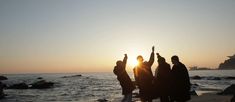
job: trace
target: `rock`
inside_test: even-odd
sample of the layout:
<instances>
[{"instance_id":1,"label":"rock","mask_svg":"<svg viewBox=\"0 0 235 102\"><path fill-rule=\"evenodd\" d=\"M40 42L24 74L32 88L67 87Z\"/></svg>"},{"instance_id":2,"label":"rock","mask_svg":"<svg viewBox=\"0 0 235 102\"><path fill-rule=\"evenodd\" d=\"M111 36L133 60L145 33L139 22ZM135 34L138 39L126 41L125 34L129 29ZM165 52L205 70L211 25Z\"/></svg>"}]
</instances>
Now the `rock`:
<instances>
[{"instance_id":1,"label":"rock","mask_svg":"<svg viewBox=\"0 0 235 102\"><path fill-rule=\"evenodd\" d=\"M96 101L101 102L107 102L109 100L103 99L99 99Z\"/></svg>"},{"instance_id":2,"label":"rock","mask_svg":"<svg viewBox=\"0 0 235 102\"><path fill-rule=\"evenodd\" d=\"M4 76L0 76L0 80L7 80L8 78Z\"/></svg>"},{"instance_id":3,"label":"rock","mask_svg":"<svg viewBox=\"0 0 235 102\"><path fill-rule=\"evenodd\" d=\"M226 77L223 79L231 80L235 80L235 77L229 76L230 77Z\"/></svg>"},{"instance_id":4,"label":"rock","mask_svg":"<svg viewBox=\"0 0 235 102\"><path fill-rule=\"evenodd\" d=\"M6 95L6 93L5 95L3 89L5 86L6 85L0 82L0 99L4 98Z\"/></svg>"},{"instance_id":5,"label":"rock","mask_svg":"<svg viewBox=\"0 0 235 102\"><path fill-rule=\"evenodd\" d=\"M232 85L228 87L223 91L217 94L224 95L234 95L235 93L235 84L232 84Z\"/></svg>"},{"instance_id":6,"label":"rock","mask_svg":"<svg viewBox=\"0 0 235 102\"><path fill-rule=\"evenodd\" d=\"M5 94L1 94L0 92L0 99L3 99L5 96Z\"/></svg>"},{"instance_id":7,"label":"rock","mask_svg":"<svg viewBox=\"0 0 235 102\"><path fill-rule=\"evenodd\" d=\"M235 102L235 95L234 95L231 100L231 102Z\"/></svg>"},{"instance_id":8,"label":"rock","mask_svg":"<svg viewBox=\"0 0 235 102\"><path fill-rule=\"evenodd\" d=\"M190 78L192 79L199 80L203 78L197 75Z\"/></svg>"},{"instance_id":9,"label":"rock","mask_svg":"<svg viewBox=\"0 0 235 102\"><path fill-rule=\"evenodd\" d=\"M6 88L11 89L28 89L29 88L27 84L25 83L17 83L19 84L14 84Z\"/></svg>"},{"instance_id":10,"label":"rock","mask_svg":"<svg viewBox=\"0 0 235 102\"><path fill-rule=\"evenodd\" d=\"M219 77L208 77L207 80L221 80L221 78Z\"/></svg>"},{"instance_id":11,"label":"rock","mask_svg":"<svg viewBox=\"0 0 235 102\"><path fill-rule=\"evenodd\" d=\"M64 78L68 78L77 77L81 77L83 75L79 74L77 75L65 76L61 77Z\"/></svg>"},{"instance_id":12,"label":"rock","mask_svg":"<svg viewBox=\"0 0 235 102\"><path fill-rule=\"evenodd\" d=\"M48 82L44 80L40 80L42 81L37 81L37 82L30 84L33 85L29 88L34 89L43 89L50 88L54 86L54 83L52 82Z\"/></svg>"},{"instance_id":13,"label":"rock","mask_svg":"<svg viewBox=\"0 0 235 102\"><path fill-rule=\"evenodd\" d=\"M38 77L37 79L44 79L42 77Z\"/></svg>"},{"instance_id":14,"label":"rock","mask_svg":"<svg viewBox=\"0 0 235 102\"><path fill-rule=\"evenodd\" d=\"M193 95L198 96L195 90L189 92L191 93L189 94Z\"/></svg>"}]
</instances>

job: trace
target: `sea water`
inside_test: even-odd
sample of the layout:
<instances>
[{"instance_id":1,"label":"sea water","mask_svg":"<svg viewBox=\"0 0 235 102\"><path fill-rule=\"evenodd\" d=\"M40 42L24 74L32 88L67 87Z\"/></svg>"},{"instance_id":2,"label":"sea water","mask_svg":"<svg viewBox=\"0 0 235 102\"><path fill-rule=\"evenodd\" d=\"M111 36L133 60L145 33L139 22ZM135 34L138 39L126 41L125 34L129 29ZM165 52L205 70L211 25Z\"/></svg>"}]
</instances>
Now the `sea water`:
<instances>
[{"instance_id":1,"label":"sea water","mask_svg":"<svg viewBox=\"0 0 235 102\"><path fill-rule=\"evenodd\" d=\"M1 102L50 102L54 101L59 102L94 102L98 99L106 99L110 101L117 99L122 97L121 92L121 88L114 74L110 72L110 73L73 73L67 74L63 73L51 74L6 74L9 80L2 81L8 85L23 82L29 84L39 80L38 77L42 77L45 80L54 82L55 84L53 88L45 89L4 89L5 92L8 96L4 99L0 101ZM222 90L232 84L235 84L235 80L207 80L201 79L203 80L191 80L191 83L198 84L200 88L196 89L199 94L204 92L211 91L210 89L215 90ZM197 75L207 77L220 77L231 76L235 77L235 70L197 70L193 71L189 71L190 76L194 76ZM80 77L71 77L63 78L63 76L69 76L81 74L83 75ZM133 80L133 74L129 73L129 74Z\"/></svg>"}]
</instances>

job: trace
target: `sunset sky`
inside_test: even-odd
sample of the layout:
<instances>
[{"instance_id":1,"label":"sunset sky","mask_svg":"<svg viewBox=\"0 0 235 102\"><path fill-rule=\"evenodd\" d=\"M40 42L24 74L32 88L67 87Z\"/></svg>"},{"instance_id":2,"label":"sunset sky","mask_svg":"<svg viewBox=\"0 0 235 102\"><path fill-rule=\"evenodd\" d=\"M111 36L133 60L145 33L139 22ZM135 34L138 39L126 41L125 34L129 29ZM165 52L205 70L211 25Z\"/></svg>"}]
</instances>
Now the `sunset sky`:
<instances>
[{"instance_id":1,"label":"sunset sky","mask_svg":"<svg viewBox=\"0 0 235 102\"><path fill-rule=\"evenodd\" d=\"M115 64L116 60L122 60L126 52L129 56L128 63L128 71L132 70L133 66L131 62L135 61L137 55L142 55L148 61L152 45L156 46L156 51L166 58L169 64L171 55L178 55L183 63L188 67L193 66L208 67L215 68L226 59L228 55L233 55L235 52L235 0L177 0L172 1L164 0L161 1L153 0L70 0L0 0L0 73L45 73L96 72L111 72ZM156 68L157 65L156 60L152 69Z\"/></svg>"}]
</instances>

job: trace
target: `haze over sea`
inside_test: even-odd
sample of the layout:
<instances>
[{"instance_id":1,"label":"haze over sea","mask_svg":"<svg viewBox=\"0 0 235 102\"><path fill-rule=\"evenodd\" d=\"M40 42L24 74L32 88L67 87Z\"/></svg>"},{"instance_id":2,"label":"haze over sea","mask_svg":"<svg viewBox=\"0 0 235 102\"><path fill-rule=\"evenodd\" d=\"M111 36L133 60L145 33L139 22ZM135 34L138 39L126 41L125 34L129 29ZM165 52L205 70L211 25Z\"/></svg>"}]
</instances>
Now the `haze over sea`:
<instances>
[{"instance_id":1,"label":"haze over sea","mask_svg":"<svg viewBox=\"0 0 235 102\"><path fill-rule=\"evenodd\" d=\"M41 77L45 80L55 82L55 86L53 88L40 90L36 89L17 90L15 89L6 89L4 93L8 94L7 98L0 101L3 102L16 102L14 101L21 102L49 102L54 101L65 102L69 101L78 102L92 102L98 99L106 99L112 101L118 99L122 97L121 92L121 88L118 81L116 80L116 76L112 72L108 73L74 73L66 74L68 73L48 74L4 74L10 79L3 82L9 85L14 83L25 82L29 84L38 80L40 80L36 78ZM203 79L199 80L191 80L191 83L200 85L196 92L200 95L201 93L214 92L210 90L222 90L230 85L235 82L235 80L227 80L223 79L219 80L210 80ZM235 70L198 70L194 71L189 71L190 76L194 76L197 75L207 77L222 77L231 76L235 77ZM82 77L75 77L61 78L64 76L69 76L77 74L82 74ZM132 77L134 76L131 73L128 74Z\"/></svg>"}]
</instances>

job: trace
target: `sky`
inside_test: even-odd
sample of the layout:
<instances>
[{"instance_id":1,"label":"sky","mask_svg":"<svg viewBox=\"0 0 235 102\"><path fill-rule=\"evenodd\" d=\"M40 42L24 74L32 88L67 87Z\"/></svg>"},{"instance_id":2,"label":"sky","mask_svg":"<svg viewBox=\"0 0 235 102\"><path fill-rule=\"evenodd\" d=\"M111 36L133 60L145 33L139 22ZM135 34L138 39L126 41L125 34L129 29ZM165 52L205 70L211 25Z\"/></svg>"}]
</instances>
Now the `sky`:
<instances>
[{"instance_id":1,"label":"sky","mask_svg":"<svg viewBox=\"0 0 235 102\"><path fill-rule=\"evenodd\" d=\"M172 1L166 0L78 0L0 0L0 73L66 73L89 72L112 72L114 66L117 60L122 60L126 52L128 55L127 70L131 71L134 65L132 63L136 60L136 56L141 55L148 61L151 51L151 47L155 46L156 51L166 58L167 62L171 63L170 59L172 55L178 55L181 61L188 67L193 66L217 68L219 64L228 58L226 56L235 54L235 1L233 0L176 0ZM156 68L158 62L155 61L152 70Z\"/></svg>"}]
</instances>

